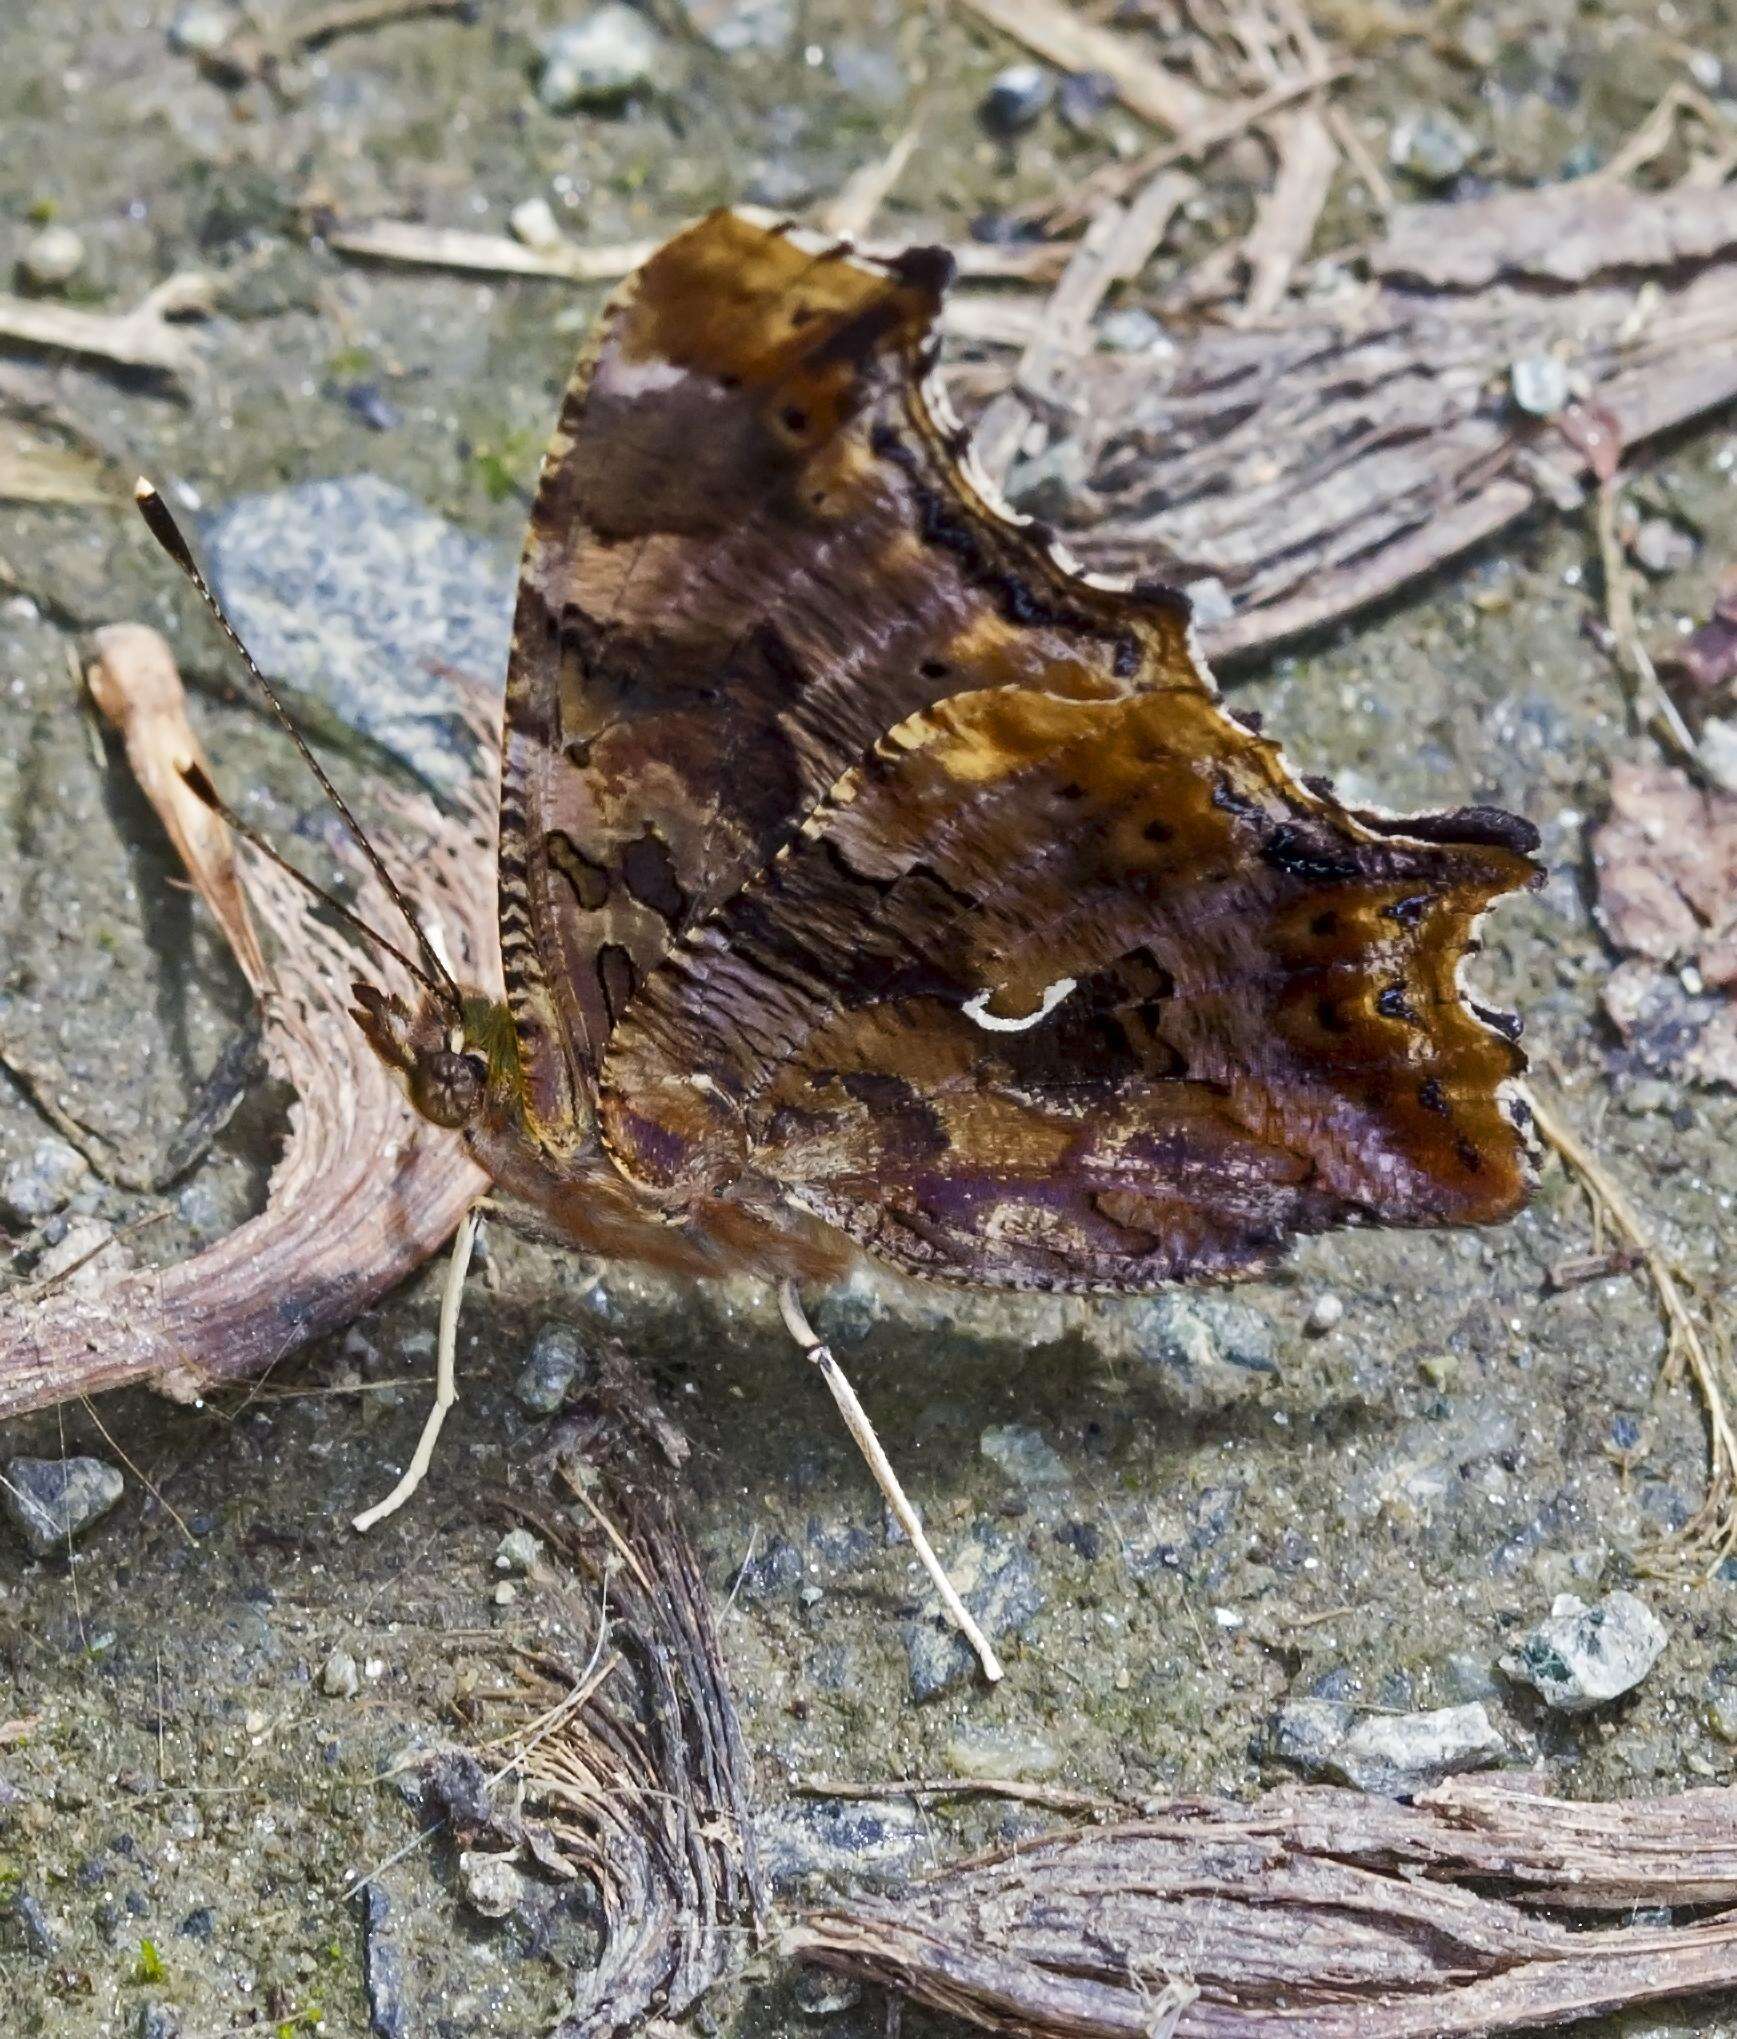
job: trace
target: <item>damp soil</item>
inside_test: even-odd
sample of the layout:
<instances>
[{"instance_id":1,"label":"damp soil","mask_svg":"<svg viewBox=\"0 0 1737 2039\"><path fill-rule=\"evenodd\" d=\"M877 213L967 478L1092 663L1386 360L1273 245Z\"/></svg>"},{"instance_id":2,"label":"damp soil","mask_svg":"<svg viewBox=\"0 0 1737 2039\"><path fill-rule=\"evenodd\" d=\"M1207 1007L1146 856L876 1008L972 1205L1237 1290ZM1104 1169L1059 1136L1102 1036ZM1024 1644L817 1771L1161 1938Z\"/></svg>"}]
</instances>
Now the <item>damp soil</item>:
<instances>
[{"instance_id":1,"label":"damp soil","mask_svg":"<svg viewBox=\"0 0 1737 2039\"><path fill-rule=\"evenodd\" d=\"M589 1928L572 1906L486 1921L400 1787L416 1751L484 1735L503 1666L570 1617L556 1592L524 1578L501 1605L496 1490L526 1476L543 1435L512 1389L537 1332L553 1322L626 1341L693 1442L687 1494L764 1803L807 1784L998 1770L1128 1797L1258 1790L1275 1707L1309 1693L1397 1711L1481 1697L1514 1755L1567 1795L1647 1794L1731 1776L1737 1581L1639 1587L1670 1630L1666 1654L1633 1696L1587 1719L1551 1715L1495 1667L1558 1593L1630 1584L1648 1543L1697 1506L1704 1433L1684 1391L1656 1391L1662 1332L1644 1289L1624 1275L1553 1293L1547 1271L1589 1244L1582 1199L1554 1165L1527 1215L1493 1235L1349 1235L1302 1245L1273 1276L1202 1304L1192 1344L1149 1304L979 1301L866 1278L827 1305L826 1322L943 1549L984 1537L1017 1556L1024 1617L999 1690L958 1683L916 1704L903 1632L921 1588L824 1396L753 1289L680 1290L494 1236L462 1328L463 1398L424 1493L366 1540L345 1523L392 1482L422 1419L440 1276L431 1269L351 1329L196 1409L135 1392L12 1424L0 1451L124 1462L127 1494L67 1563L0 1536L0 1971L6 2031L51 2038L371 2030L355 1878L382 1865L373 1956L395 1970L406 2033L517 2038L552 2021ZM122 307L175 268L218 277L205 372L187 395L67 367L52 392L103 444L206 504L308 478L372 471L510 553L554 403L598 292L347 264L306 231L324 208L503 232L510 208L540 193L585 241L646 237L744 191L789 205L830 191L920 112L926 137L887 215L887 231L946 232L1082 174L1127 123L1072 138L1050 118L1012 147L985 138L973 109L1010 51L949 7L806 0L780 47L730 56L671 32L659 88L612 118L546 112L532 90L535 43L561 13L515 3L345 38L263 86L224 87L169 44L160 7L78 4L11 11L0 73L0 262L52 216L84 237L88 301ZM1526 1016L1536 1066L1672 1249L1712 1293L1730 1281L1737 1105L1629 1065L1599 1017L1609 953L1592 918L1586 845L1613 759L1638 753L1611 664L1584 628L1597 592L1591 531L1547 518L1373 618L1239 681L1302 765L1388 807L1500 801L1539 822L1551 881L1492 920L1479 981ZM81 701L69 667L101 622L153 620L177 643L211 752L260 825L317 837L305 784L262 718L232 698L212 638L123 512L9 506L0 522L0 1042L126 1157L160 1155L247 1015L242 986ZM1609 154L1696 52L1731 48L1729 8L1697 0L1662 15L1540 4L1434 13L1423 37L1364 9L1322 10L1364 65L1345 102L1372 129L1445 106L1482 142L1475 178L1546 180ZM258 1203L283 1100L259 1093L174 1191L151 1201L90 1178L75 1204L112 1223L163 1212L132 1244L142 1260L182 1254ZM1730 421L1668 449L1642 491L1703 539L1698 559L1644 594L1653 627L1700 613L1737 536ZM866 2039L885 2027L873 1994L817 2018L788 1975L759 1969L697 2014L696 2030ZM902 1830L907 1870L1028 1827L1034 1814L926 1808ZM1228 151L1153 285L1247 221L1252 168ZM47 1130L24 1093L0 1079L0 1172L28 1155ZM1604 2025L1605 2033L1737 2033L1737 2006ZM342 780L366 806L380 761L340 754ZM333 1651L355 1659L357 1691L325 1690ZM912 2012L907 2034L956 2030Z\"/></svg>"}]
</instances>

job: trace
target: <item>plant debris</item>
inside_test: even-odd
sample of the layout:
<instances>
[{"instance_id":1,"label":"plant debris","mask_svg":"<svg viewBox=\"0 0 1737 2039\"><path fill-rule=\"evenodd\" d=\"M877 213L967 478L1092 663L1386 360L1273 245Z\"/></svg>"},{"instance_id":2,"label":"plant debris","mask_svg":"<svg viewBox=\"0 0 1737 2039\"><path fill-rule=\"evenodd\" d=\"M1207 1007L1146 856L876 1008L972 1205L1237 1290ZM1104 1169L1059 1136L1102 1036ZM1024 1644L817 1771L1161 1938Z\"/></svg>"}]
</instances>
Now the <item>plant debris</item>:
<instances>
[{"instance_id":1,"label":"plant debris","mask_svg":"<svg viewBox=\"0 0 1737 2039\"><path fill-rule=\"evenodd\" d=\"M1452 1780L1409 1804L1328 1788L1281 1789L1247 1806L1183 1800L1126 1823L1071 1832L948 1868L903 1898L861 1898L806 1914L780 1935L781 1950L832 1971L875 1982L992 2031L1053 2039L1244 2039L1267 2030L1308 2039L1440 2039L1546 2025L1737 1985L1737 1915L1689 1919L1658 1909L1730 1905L1737 1900L1737 1793L1711 1789L1662 1798L1581 1805L1543 1796L1518 1780ZM1622 1920L1644 1904L1648 1923Z\"/></svg>"},{"instance_id":2,"label":"plant debris","mask_svg":"<svg viewBox=\"0 0 1737 2039\"><path fill-rule=\"evenodd\" d=\"M415 1114L350 1017L351 985L358 973L401 993L411 989L396 965L329 923L284 872L243 851L246 895L235 885L226 847L190 815L178 815L170 831L248 971L248 904L276 945L276 986L262 997L263 1051L270 1070L295 1090L286 1145L272 1173L264 1210L213 1246L168 1268L117 1266L105 1281L0 1298L0 1417L146 1378L182 1399L199 1398L213 1382L262 1372L305 1341L347 1324L437 1251L487 1184L456 1138ZM397 803L396 835L416 853L398 855L465 976L487 980L495 965L492 816L494 732L472 703L478 766L451 819L420 798ZM167 652L129 627L104 632L97 669L107 711L126 728L129 760L147 791L175 810L178 763L199 756ZM355 857L358 914L384 926L392 915L384 893Z\"/></svg>"},{"instance_id":3,"label":"plant debris","mask_svg":"<svg viewBox=\"0 0 1737 2039\"><path fill-rule=\"evenodd\" d=\"M1737 1084L1737 796L1718 788L1702 789L1674 767L1621 762L1611 769L1609 816L1593 836L1592 853L1598 884L1597 912L1613 944L1630 959L1613 971L1604 988L1604 1007L1624 1039L1650 1066L1700 1082Z\"/></svg>"},{"instance_id":4,"label":"plant debris","mask_svg":"<svg viewBox=\"0 0 1737 2039\"><path fill-rule=\"evenodd\" d=\"M540 1658L534 1669L535 1713L508 1735L503 1772L521 1782L525 1812L510 1822L478 1811L475 1791L459 1837L522 1849L555 1877L589 1877L602 1898L603 1944L596 1966L581 1979L555 2039L589 2039L641 2030L652 2012L678 2017L743 1958L767 1905L750 1812L751 1777L699 1563L670 1496L669 1467L686 1457L686 1443L619 1350L602 1355L598 1387L586 1412L566 1426L558 1464L578 1505L559 1514L508 1496L503 1504L535 1531L552 1558L590 1583L602 1610L580 1618L596 1633L583 1671ZM452 1813L454 1792L443 1786L444 1810Z\"/></svg>"},{"instance_id":5,"label":"plant debris","mask_svg":"<svg viewBox=\"0 0 1737 2039\"><path fill-rule=\"evenodd\" d=\"M1720 579L1709 620L1690 634L1661 662L1665 670L1683 681L1687 690L1702 702L1710 702L1737 681L1737 567L1729 567Z\"/></svg>"},{"instance_id":6,"label":"plant debris","mask_svg":"<svg viewBox=\"0 0 1737 2039\"><path fill-rule=\"evenodd\" d=\"M1200 620L1208 652L1224 661L1340 620L1494 535L1541 502L1572 507L1597 477L1588 449L1513 403L1509 378L1513 363L1560 355L1581 401L1608 416L1618 446L1629 449L1737 397L1737 193L1730 188L1644 194L1580 180L1488 201L1402 208L1355 280L1342 260L1321 266L1262 322L1198 326L1161 362L1083 356L1058 396L1084 440L1088 481L1068 510L1076 547L1099 569L1151 572L1216 594ZM999 386L992 369L960 370L961 397Z\"/></svg>"},{"instance_id":7,"label":"plant debris","mask_svg":"<svg viewBox=\"0 0 1737 2039\"><path fill-rule=\"evenodd\" d=\"M35 352L81 356L182 381L191 380L199 367L199 355L181 320L210 311L211 281L201 273L174 273L149 291L133 309L123 313L102 313L26 298L0 294L0 344Z\"/></svg>"}]
</instances>

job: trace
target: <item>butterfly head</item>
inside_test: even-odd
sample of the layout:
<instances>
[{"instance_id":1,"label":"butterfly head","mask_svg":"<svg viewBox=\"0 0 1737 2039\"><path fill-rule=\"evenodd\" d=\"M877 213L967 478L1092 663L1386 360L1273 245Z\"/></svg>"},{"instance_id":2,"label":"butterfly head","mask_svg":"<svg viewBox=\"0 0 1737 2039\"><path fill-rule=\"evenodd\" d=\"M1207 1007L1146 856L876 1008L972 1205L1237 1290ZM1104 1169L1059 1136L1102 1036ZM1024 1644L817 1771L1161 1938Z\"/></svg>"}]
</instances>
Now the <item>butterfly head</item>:
<instances>
[{"instance_id":1,"label":"butterfly head","mask_svg":"<svg viewBox=\"0 0 1737 2039\"><path fill-rule=\"evenodd\" d=\"M492 1094L517 1082L516 1043L510 1016L501 1003L478 996L464 996L456 1009L444 999L428 996L413 1011L401 998L360 981L352 987L356 1003L353 1015L379 1058L401 1078L418 1113L433 1124L457 1130L481 1115Z\"/></svg>"}]
</instances>

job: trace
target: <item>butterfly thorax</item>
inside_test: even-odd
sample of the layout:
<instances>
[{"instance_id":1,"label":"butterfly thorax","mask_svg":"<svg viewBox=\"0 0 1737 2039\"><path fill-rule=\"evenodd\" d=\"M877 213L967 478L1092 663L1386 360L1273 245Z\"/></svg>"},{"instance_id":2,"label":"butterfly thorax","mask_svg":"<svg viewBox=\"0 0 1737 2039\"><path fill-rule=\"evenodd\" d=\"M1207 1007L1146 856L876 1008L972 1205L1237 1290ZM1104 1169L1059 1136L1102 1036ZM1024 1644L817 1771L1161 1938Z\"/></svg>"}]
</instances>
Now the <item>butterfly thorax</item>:
<instances>
[{"instance_id":1,"label":"butterfly thorax","mask_svg":"<svg viewBox=\"0 0 1737 2039\"><path fill-rule=\"evenodd\" d=\"M813 1277L835 1275L854 1257L844 1241L741 1169L739 1140L730 1166L730 1120L715 1101L692 1118L693 1140L677 1148L668 1127L632 1124L633 1140L612 1146L591 1126L558 1148L542 1136L518 1054L512 1018L505 1004L479 994L464 997L459 1012L430 996L413 1010L400 999L359 983L355 1016L376 1053L401 1081L420 1115L461 1135L470 1154L491 1179L496 1199L520 1229L572 1249L681 1273L716 1276L736 1272ZM703 1083L692 1091L696 1103L706 1103Z\"/></svg>"}]
</instances>

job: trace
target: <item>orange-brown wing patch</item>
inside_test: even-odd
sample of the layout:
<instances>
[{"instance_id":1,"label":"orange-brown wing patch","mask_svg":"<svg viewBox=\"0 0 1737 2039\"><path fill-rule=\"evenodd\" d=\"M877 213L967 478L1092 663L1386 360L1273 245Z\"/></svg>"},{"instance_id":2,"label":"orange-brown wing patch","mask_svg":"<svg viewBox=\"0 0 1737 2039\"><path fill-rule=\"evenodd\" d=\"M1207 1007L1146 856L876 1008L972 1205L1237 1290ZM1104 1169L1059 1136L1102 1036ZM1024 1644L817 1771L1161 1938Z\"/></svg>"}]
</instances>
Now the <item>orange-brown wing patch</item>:
<instances>
[{"instance_id":1,"label":"orange-brown wing patch","mask_svg":"<svg viewBox=\"0 0 1737 2039\"><path fill-rule=\"evenodd\" d=\"M645 986L613 1040L604 1070L603 1131L624 1168L650 1193L677 1203L730 1182L773 1182L884 1257L919 1272L1006 1287L1123 1288L1254 1264L1290 1233L1361 1219L1397 1224L1491 1222L1511 1215L1527 1194L1527 1156L1508 1082L1524 1064L1507 1021L1471 1006L1457 980L1478 916L1496 897L1536 880L1527 825L1486 809L1374 826L1292 779L1274 746L1229 720L1198 673L1172 665L1141 695L1093 702L1006 688L953 698L893 729L765 875L692 931Z\"/></svg>"},{"instance_id":2,"label":"orange-brown wing patch","mask_svg":"<svg viewBox=\"0 0 1737 2039\"><path fill-rule=\"evenodd\" d=\"M723 212L676 237L622 290L574 379L542 477L525 556L508 690L502 793L501 905L504 958L533 1120L553 1147L577 1135L608 1039L675 939L760 871L829 788L892 724L945 695L990 684L1023 684L1086 697L1120 694L1182 648L1182 611L1173 596L1115 597L1066 575L1042 542L986 507L959 469L965 445L921 390L948 259L924 248L884 263Z\"/></svg>"}]
</instances>

